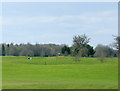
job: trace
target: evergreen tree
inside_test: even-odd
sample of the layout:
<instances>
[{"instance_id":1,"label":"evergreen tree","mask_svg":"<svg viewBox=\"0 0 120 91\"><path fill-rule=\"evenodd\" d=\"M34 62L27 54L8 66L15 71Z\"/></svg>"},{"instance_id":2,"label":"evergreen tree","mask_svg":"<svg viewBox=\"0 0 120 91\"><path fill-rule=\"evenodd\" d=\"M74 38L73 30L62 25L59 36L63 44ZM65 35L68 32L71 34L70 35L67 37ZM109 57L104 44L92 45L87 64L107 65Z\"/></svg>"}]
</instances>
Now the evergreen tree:
<instances>
[{"instance_id":1,"label":"evergreen tree","mask_svg":"<svg viewBox=\"0 0 120 91\"><path fill-rule=\"evenodd\" d=\"M5 47L3 43L2 46L2 56L5 56Z\"/></svg>"}]
</instances>

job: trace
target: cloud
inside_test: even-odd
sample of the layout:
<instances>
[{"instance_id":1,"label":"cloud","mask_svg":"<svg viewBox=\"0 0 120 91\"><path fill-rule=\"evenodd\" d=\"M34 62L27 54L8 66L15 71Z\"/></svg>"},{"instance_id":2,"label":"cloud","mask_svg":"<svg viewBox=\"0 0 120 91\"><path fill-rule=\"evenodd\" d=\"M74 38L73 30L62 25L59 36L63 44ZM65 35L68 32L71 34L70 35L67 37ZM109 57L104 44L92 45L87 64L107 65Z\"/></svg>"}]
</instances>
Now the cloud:
<instances>
[{"instance_id":1,"label":"cloud","mask_svg":"<svg viewBox=\"0 0 120 91\"><path fill-rule=\"evenodd\" d=\"M107 11L101 11L97 12L98 15L103 16L109 16L119 12L115 11L116 10L109 10Z\"/></svg>"},{"instance_id":2,"label":"cloud","mask_svg":"<svg viewBox=\"0 0 120 91\"><path fill-rule=\"evenodd\" d=\"M99 30L93 33L96 35L108 35L112 34L113 35L117 35L117 30L111 29L102 29L104 30Z\"/></svg>"},{"instance_id":3,"label":"cloud","mask_svg":"<svg viewBox=\"0 0 120 91\"><path fill-rule=\"evenodd\" d=\"M0 27L2 24L2 15L0 13Z\"/></svg>"},{"instance_id":4,"label":"cloud","mask_svg":"<svg viewBox=\"0 0 120 91\"><path fill-rule=\"evenodd\" d=\"M2 26L2 21L0 21L0 26Z\"/></svg>"},{"instance_id":5,"label":"cloud","mask_svg":"<svg viewBox=\"0 0 120 91\"><path fill-rule=\"evenodd\" d=\"M60 23L59 26L66 27L78 27L79 25L79 24L67 23Z\"/></svg>"},{"instance_id":6,"label":"cloud","mask_svg":"<svg viewBox=\"0 0 120 91\"><path fill-rule=\"evenodd\" d=\"M36 16L28 17L30 16L24 17L26 16L17 17L19 16L9 17L10 16L4 17L3 15L3 24L8 24L6 25L11 24L27 24L34 23L32 24L37 23L49 23L58 22L63 23L59 25L66 26L64 25L68 26L72 25L73 26L77 26L74 24L70 24L67 22L73 21L86 22L91 24L92 23L108 22L113 22L117 20L117 19L118 18L113 16L118 12L114 10L111 11L106 11L92 12L84 13L80 15L72 15L56 16Z\"/></svg>"},{"instance_id":7,"label":"cloud","mask_svg":"<svg viewBox=\"0 0 120 91\"><path fill-rule=\"evenodd\" d=\"M64 43L70 44L71 42L72 41L68 39L72 39L73 35L71 34L66 35L66 34L59 33L55 33L51 32L53 33L45 33L41 35L31 36L33 35L26 37L26 38L25 40L23 36L22 38L20 37L19 37L16 39L13 38L14 41L15 39L15 42L22 40L20 39L24 40L24 42L30 41L28 42L35 43L37 42L40 43L38 42L43 43L49 43L62 44L66 44ZM17 39L20 38L19 40ZM67 41L66 42L66 40L67 40Z\"/></svg>"}]
</instances>

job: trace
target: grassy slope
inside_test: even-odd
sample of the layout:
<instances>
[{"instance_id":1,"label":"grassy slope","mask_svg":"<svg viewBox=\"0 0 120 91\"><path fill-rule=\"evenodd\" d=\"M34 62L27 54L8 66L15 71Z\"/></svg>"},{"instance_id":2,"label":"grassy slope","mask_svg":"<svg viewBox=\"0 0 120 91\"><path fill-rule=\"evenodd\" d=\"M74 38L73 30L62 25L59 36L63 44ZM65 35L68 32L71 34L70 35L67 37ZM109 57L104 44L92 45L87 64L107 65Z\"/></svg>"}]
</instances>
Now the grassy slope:
<instances>
[{"instance_id":1,"label":"grassy slope","mask_svg":"<svg viewBox=\"0 0 120 91\"><path fill-rule=\"evenodd\" d=\"M114 89L118 87L118 64L117 66L118 61L117 58L112 59L108 58L104 63L100 63L100 62L98 59L94 58L82 58L82 61L78 62L73 61L71 57L45 57L47 58L41 57L34 57L31 61L26 58L28 57L3 57L3 88L8 89L8 88L11 89L35 89Z\"/></svg>"}]
</instances>

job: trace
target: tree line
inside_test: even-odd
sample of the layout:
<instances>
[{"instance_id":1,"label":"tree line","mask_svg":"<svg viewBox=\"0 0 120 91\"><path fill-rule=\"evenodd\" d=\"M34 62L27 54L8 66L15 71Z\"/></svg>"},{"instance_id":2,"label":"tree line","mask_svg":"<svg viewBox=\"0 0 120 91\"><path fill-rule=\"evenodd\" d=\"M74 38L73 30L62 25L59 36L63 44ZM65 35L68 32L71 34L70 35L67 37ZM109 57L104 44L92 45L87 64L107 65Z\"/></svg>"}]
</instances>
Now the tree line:
<instances>
[{"instance_id":1,"label":"tree line","mask_svg":"<svg viewBox=\"0 0 120 91\"><path fill-rule=\"evenodd\" d=\"M84 34L82 35L77 35L73 37L73 45L70 47L69 48L66 44L62 49L62 54L67 55L69 55L79 57L98 57L102 58L107 57L117 57L118 55L118 50L117 50L119 48L118 45L118 38L115 38L116 41L113 45L116 49L116 50L109 46L107 45L98 44L95 49L90 45L89 44L90 38L89 38Z\"/></svg>"},{"instance_id":2,"label":"tree line","mask_svg":"<svg viewBox=\"0 0 120 91\"><path fill-rule=\"evenodd\" d=\"M0 55L5 56L38 56L45 57L52 56L56 56L60 53L61 49L63 46L64 45L49 44L34 44L36 45L28 43L26 44L16 44L10 43L12 44L0 44L1 48L2 47L1 49L2 53L1 51Z\"/></svg>"},{"instance_id":3,"label":"tree line","mask_svg":"<svg viewBox=\"0 0 120 91\"><path fill-rule=\"evenodd\" d=\"M108 46L105 46L100 44L94 48L89 44L90 38L89 38L84 34L82 35L77 35L73 37L73 43L71 47L68 46L64 44L63 45L49 44L29 44L31 43L23 44L12 44L14 43L6 44L5 43L1 44L0 45L1 48L0 49L1 53L0 51L0 56L39 56L43 57L60 56L67 56L84 57L117 57L118 55L118 51ZM115 44L116 46L116 43Z\"/></svg>"}]
</instances>

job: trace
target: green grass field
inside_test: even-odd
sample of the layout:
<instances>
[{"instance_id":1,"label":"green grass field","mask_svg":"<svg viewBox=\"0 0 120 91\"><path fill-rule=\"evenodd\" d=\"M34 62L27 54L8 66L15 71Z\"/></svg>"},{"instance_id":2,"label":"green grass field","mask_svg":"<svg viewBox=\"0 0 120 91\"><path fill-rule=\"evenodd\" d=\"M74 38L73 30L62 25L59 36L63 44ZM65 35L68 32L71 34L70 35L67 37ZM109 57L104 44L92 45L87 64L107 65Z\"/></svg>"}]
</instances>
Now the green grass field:
<instances>
[{"instance_id":1,"label":"green grass field","mask_svg":"<svg viewBox=\"0 0 120 91\"><path fill-rule=\"evenodd\" d=\"M71 57L33 57L33 59L32 60L28 60L27 57L2 57L2 76L3 84L2 82L3 89L117 89L118 87L118 59L116 58L106 58L104 63L102 63L96 58L84 58L80 59L83 61L73 61L73 58Z\"/></svg>"}]
</instances>

